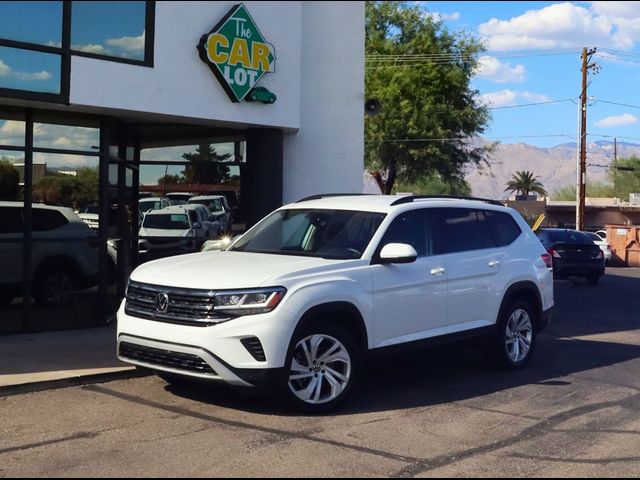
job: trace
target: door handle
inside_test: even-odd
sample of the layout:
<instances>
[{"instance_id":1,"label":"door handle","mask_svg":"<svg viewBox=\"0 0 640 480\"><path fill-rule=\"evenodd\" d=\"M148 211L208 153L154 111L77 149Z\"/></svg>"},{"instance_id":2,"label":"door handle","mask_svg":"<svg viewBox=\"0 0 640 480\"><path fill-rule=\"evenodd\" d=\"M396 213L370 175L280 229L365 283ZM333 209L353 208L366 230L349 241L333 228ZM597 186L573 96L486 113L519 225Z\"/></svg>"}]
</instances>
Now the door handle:
<instances>
[{"instance_id":1,"label":"door handle","mask_svg":"<svg viewBox=\"0 0 640 480\"><path fill-rule=\"evenodd\" d=\"M435 268L431 269L430 273L435 276L439 275L443 275L445 272L446 271L445 268L439 267L441 268Z\"/></svg>"},{"instance_id":2,"label":"door handle","mask_svg":"<svg viewBox=\"0 0 640 480\"><path fill-rule=\"evenodd\" d=\"M488 262L488 266L494 268L499 266L501 261L495 260Z\"/></svg>"}]
</instances>

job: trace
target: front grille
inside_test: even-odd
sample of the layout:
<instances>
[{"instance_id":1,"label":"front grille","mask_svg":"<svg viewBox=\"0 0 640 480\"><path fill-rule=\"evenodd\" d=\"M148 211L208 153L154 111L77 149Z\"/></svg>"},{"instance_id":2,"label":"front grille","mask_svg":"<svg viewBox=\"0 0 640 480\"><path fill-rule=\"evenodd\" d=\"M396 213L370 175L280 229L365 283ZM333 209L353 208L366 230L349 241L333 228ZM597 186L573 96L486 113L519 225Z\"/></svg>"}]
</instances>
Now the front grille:
<instances>
[{"instance_id":1,"label":"front grille","mask_svg":"<svg viewBox=\"0 0 640 480\"><path fill-rule=\"evenodd\" d=\"M188 354L159 349L123 342L119 345L119 355L123 358L144 363L153 366L160 366L188 372L217 376L216 372L201 358L195 355Z\"/></svg>"},{"instance_id":2,"label":"front grille","mask_svg":"<svg viewBox=\"0 0 640 480\"><path fill-rule=\"evenodd\" d=\"M163 322L200 326L216 324L229 319L229 315L220 315L214 311L214 292L201 290L189 290L143 284L130 282L127 292L125 307L125 312L132 316ZM166 309L158 308L158 296L164 294L168 297Z\"/></svg>"}]
</instances>

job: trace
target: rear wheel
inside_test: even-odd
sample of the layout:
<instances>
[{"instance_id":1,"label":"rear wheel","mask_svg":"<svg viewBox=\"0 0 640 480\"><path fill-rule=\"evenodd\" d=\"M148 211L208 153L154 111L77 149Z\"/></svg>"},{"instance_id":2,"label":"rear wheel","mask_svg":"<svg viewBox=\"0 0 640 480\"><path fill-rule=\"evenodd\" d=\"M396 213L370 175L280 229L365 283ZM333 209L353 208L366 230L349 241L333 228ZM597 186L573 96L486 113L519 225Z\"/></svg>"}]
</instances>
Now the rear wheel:
<instances>
[{"instance_id":1,"label":"rear wheel","mask_svg":"<svg viewBox=\"0 0 640 480\"><path fill-rule=\"evenodd\" d=\"M39 275L35 286L34 297L36 301L40 306L49 307L58 307L65 306L73 301L75 293L75 277L69 270L52 268L46 270Z\"/></svg>"},{"instance_id":2,"label":"rear wheel","mask_svg":"<svg viewBox=\"0 0 640 480\"><path fill-rule=\"evenodd\" d=\"M287 359L287 378L283 379L281 387L285 397L291 405L300 410L311 413L318 413L333 409L345 400L354 388L361 371L361 352L352 335L338 325L328 324L320 324L307 329L293 338Z\"/></svg>"},{"instance_id":3,"label":"rear wheel","mask_svg":"<svg viewBox=\"0 0 640 480\"><path fill-rule=\"evenodd\" d=\"M495 340L495 350L497 354L497 359L501 366L509 370L515 370L523 368L531 358L536 342L535 317L531 307L526 301L516 301L511 303L504 311L498 324L498 331Z\"/></svg>"}]
</instances>

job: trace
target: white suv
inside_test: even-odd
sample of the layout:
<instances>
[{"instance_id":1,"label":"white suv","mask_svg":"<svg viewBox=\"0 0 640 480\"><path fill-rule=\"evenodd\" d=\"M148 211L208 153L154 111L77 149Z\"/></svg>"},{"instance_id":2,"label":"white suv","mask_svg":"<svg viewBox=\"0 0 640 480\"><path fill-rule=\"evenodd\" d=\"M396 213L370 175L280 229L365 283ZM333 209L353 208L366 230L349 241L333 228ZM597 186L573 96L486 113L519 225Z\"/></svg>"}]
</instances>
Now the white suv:
<instances>
[{"instance_id":1,"label":"white suv","mask_svg":"<svg viewBox=\"0 0 640 480\"><path fill-rule=\"evenodd\" d=\"M511 370L521 368L528 362L535 346L537 333L546 326L554 302L551 258L517 211L484 201L455 198L329 195L312 197L276 210L224 250L170 258L144 264L132 273L127 293L118 314L118 353L120 360L152 369L169 381L189 378L218 381L245 387L273 386L296 407L312 412L327 410L341 402L353 389L369 353L397 345L442 338L454 339L471 334L484 335L500 362Z\"/></svg>"}]
</instances>

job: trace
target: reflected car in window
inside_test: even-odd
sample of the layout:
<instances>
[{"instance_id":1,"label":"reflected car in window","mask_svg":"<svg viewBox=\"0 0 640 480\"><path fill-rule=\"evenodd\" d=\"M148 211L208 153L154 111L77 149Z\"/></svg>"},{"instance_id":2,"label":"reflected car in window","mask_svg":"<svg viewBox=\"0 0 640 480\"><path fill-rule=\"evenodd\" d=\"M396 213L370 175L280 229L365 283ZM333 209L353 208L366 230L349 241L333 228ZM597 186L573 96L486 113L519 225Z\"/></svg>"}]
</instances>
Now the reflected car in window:
<instances>
[{"instance_id":1,"label":"reflected car in window","mask_svg":"<svg viewBox=\"0 0 640 480\"><path fill-rule=\"evenodd\" d=\"M205 206L208 209L212 216L213 221L219 223L219 234L227 234L231 231L232 223L232 215L231 210L227 205L226 200L224 196L196 196L189 199L189 204L197 204Z\"/></svg>"},{"instance_id":2,"label":"reflected car in window","mask_svg":"<svg viewBox=\"0 0 640 480\"><path fill-rule=\"evenodd\" d=\"M96 286L98 282L99 262L98 236L69 208L34 203L32 211L33 239L31 277L34 283L33 296L39 305L49 307L65 306L74 300L76 292ZM22 202L0 202L0 240L0 263L3 267L0 271L0 306L9 304L14 298L22 295L24 278L23 265L23 248L24 214Z\"/></svg>"}]
</instances>

